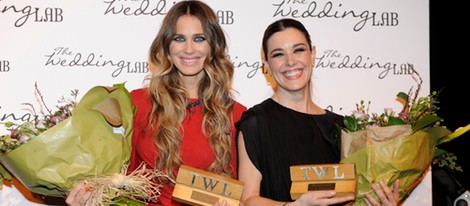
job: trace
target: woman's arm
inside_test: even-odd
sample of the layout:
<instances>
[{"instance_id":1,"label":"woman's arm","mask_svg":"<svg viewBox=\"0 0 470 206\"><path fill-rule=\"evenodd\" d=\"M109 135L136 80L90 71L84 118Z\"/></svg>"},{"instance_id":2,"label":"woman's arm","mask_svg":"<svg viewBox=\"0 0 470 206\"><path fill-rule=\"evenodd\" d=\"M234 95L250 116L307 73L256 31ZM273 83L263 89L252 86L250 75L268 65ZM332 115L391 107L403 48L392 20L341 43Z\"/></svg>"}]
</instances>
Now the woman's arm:
<instances>
[{"instance_id":1,"label":"woman's arm","mask_svg":"<svg viewBox=\"0 0 470 206\"><path fill-rule=\"evenodd\" d=\"M244 182L244 189L241 197L241 201L245 206L256 205L267 205L274 206L278 205L280 206L284 204L284 202L280 202L261 197L260 194L260 185L262 178L262 176L258 169L256 168L249 157L245 148L244 138L242 133L240 130L238 138L238 152L239 164L238 173L240 181Z\"/></svg>"}]
</instances>

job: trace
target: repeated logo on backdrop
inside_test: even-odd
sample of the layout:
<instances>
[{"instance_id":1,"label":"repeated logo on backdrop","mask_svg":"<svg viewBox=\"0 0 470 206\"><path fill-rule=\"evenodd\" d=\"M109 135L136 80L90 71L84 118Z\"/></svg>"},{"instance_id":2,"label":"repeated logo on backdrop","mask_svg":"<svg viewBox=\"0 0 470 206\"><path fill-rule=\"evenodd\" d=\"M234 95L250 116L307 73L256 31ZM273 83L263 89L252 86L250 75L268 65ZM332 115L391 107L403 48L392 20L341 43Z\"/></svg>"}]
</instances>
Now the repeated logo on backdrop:
<instances>
[{"instance_id":1,"label":"repeated logo on backdrop","mask_svg":"<svg viewBox=\"0 0 470 206\"><path fill-rule=\"evenodd\" d=\"M320 56L316 58L316 68L339 69L363 69L367 70L372 69L379 69L380 73L378 74L378 78L381 79L385 78L389 75L407 75L412 74L415 72L412 67L412 63L401 63L399 64L391 62L383 62L371 61L370 57L365 57L361 55L353 56L347 54L343 54L337 50L326 50Z\"/></svg>"},{"instance_id":2,"label":"repeated logo on backdrop","mask_svg":"<svg viewBox=\"0 0 470 206\"><path fill-rule=\"evenodd\" d=\"M314 88L314 101L331 111L348 112L361 98L374 100L374 105L389 105L388 99L399 91L405 91L415 84L408 75L414 72L411 65L422 75L426 85L429 72L429 25L428 12L429 0L363 0L359 1L337 0L202 0L214 8L219 22L225 30L230 43L229 56L235 68L234 90L238 92L237 101L249 107L271 96L272 88L263 67L260 54L262 33L269 23L279 18L295 18L304 23L311 34L317 49ZM32 104L37 108L34 83L38 84L45 101L51 109L60 96L73 89L79 89L82 94L96 84L103 85L125 82L129 90L142 85L143 78L149 71L147 60L148 49L164 17L177 0L8 0L0 0L0 87L2 91L0 101L0 124L8 121L23 122L36 118L35 113L25 109L25 105ZM8 195L8 200L0 195L0 202L10 205L30 205L29 200L20 201L21 193L17 197ZM0 134L5 131L0 126Z\"/></svg>"},{"instance_id":3,"label":"repeated logo on backdrop","mask_svg":"<svg viewBox=\"0 0 470 206\"><path fill-rule=\"evenodd\" d=\"M398 19L398 13L392 11L390 12L380 12L357 9L348 9L354 2L345 1L346 5L340 2L327 1L323 3L322 1L298 0L282 0L278 3L274 3L275 13L274 11L273 17L288 17L302 19L315 19L319 21L323 19L354 19L356 22L352 28L355 32L359 32L366 26L397 26L399 22Z\"/></svg>"},{"instance_id":4,"label":"repeated logo on backdrop","mask_svg":"<svg viewBox=\"0 0 470 206\"><path fill-rule=\"evenodd\" d=\"M242 81L250 81L260 75L267 74L264 70L259 52L260 46L254 46L255 54L244 51L253 50L253 44L244 42L260 42L260 35L266 23L260 24L259 29L249 40L238 38L239 33L253 32L249 30L244 30L248 21L256 25L257 19L267 22L281 18L294 18L313 26L311 30L319 28L320 32L327 32L320 25L324 26L326 22L351 33L345 34L335 34L334 38L344 38L351 34L359 36L371 31L399 29L402 24L410 20L402 17L403 8L397 7L354 3L349 1L289 0L280 0L261 2L242 1L236 4L227 4L217 1L211 2L205 1L214 8L220 24L227 30L236 28L235 32L227 33L231 41L239 42L231 47L229 56L237 72L242 74ZM170 7L175 4L176 0L117 0L89 1L72 1L68 3L48 1L38 3L33 0L14 1L10 0L0 0L0 25L12 29L27 31L31 26L35 26L37 32L41 32L41 27L69 24L70 19L78 14L83 15L83 9L98 8L85 12L94 19L87 19L87 24L96 23L98 28L104 29L90 31L100 33L106 32L106 23L112 24L125 30L128 25L118 22L123 20L157 22L152 26L153 36L158 29L158 26ZM60 70L69 71L75 70L88 74L91 70L107 72L107 76L101 78L117 79L141 79L142 75L149 72L147 58L144 54L139 56L125 55L134 53L121 46L117 41L117 53L111 53L111 48L102 49L98 43L99 39L71 39L62 43L54 43L55 37L50 35L51 40L46 45L42 44L43 49L31 48L30 59L40 59L40 63L36 66L49 72ZM383 80L391 77L408 75L413 72L409 66L415 62L397 60L393 56L389 57L370 49L360 53L352 53L353 49L346 50L342 47L337 47L326 45L317 50L316 68L323 70L345 71L360 70L370 72L375 74L376 79ZM0 76L20 70L28 70L18 63L25 58L16 58L0 55ZM144 43L138 39L131 39L125 41L135 41L135 44L143 44L142 48L148 49L149 43ZM76 25L77 31L88 29L82 25ZM82 40L84 45L71 44ZM90 4L83 7L69 6L73 5ZM135 31L136 36L140 35L142 31ZM125 57L117 56L121 52ZM57 39L66 38L58 35ZM33 39L36 33L31 33ZM256 10L249 10L253 6ZM100 22L101 18L107 21ZM134 78L135 74L140 77Z\"/></svg>"},{"instance_id":5,"label":"repeated logo on backdrop","mask_svg":"<svg viewBox=\"0 0 470 206\"><path fill-rule=\"evenodd\" d=\"M11 15L17 18L12 24L16 27L21 27L26 24L30 22L38 23L45 22L61 22L64 18L63 13L63 9L55 7L37 7L29 5L24 6L14 5L0 5L0 14L5 15Z\"/></svg>"},{"instance_id":6,"label":"repeated logo on backdrop","mask_svg":"<svg viewBox=\"0 0 470 206\"><path fill-rule=\"evenodd\" d=\"M108 59L102 54L97 54L93 52L87 53L77 52L67 47L57 47L49 54L45 55L46 59L45 66L58 66L64 69L75 67L80 67L84 68L89 67L93 67L97 69L110 67L115 69L111 72L111 77L116 77L120 75L124 72L129 74L136 73L148 73L149 71L147 62L132 62L124 60L116 60Z\"/></svg>"},{"instance_id":7,"label":"repeated logo on backdrop","mask_svg":"<svg viewBox=\"0 0 470 206\"><path fill-rule=\"evenodd\" d=\"M114 15L137 16L150 16L165 15L167 10L171 5L166 5L169 3L165 0L157 0L153 1L147 0L128 0L130 1L122 0L112 0L103 2L108 6L104 12L105 15Z\"/></svg>"},{"instance_id":8,"label":"repeated logo on backdrop","mask_svg":"<svg viewBox=\"0 0 470 206\"><path fill-rule=\"evenodd\" d=\"M355 21L351 29L355 32L361 32L366 26L375 27L382 27L386 26L391 27L399 25L399 17L398 13L393 11L383 12L355 9L346 9L352 5L329 1L324 2L307 0L282 0L271 4L273 8L272 18L291 18L300 19L300 21L311 21L335 20L340 21L346 19L354 19ZM375 69L379 70L378 78L382 79L390 75L407 75L411 73L408 62L391 62L393 61L381 62L375 61L370 57L366 55L362 55L346 54L336 49L327 49L319 57L317 54L317 68L332 69ZM244 61L242 57L234 56L233 61L236 68L240 68L247 69L246 78L252 78L260 71L265 74L266 73L261 66L261 62L254 62Z\"/></svg>"},{"instance_id":9,"label":"repeated logo on backdrop","mask_svg":"<svg viewBox=\"0 0 470 206\"><path fill-rule=\"evenodd\" d=\"M412 63L406 62L399 63L395 63L390 61L385 62L373 61L370 57L366 57L362 55L351 55L342 53L337 50L333 50L329 49L322 52L324 53L317 54L315 68L343 70L341 69L359 69L370 70L374 69L378 70L377 79L383 79L390 75L408 75L414 73L413 69L411 67ZM260 61L252 62L240 60L238 56L234 56L236 57L232 58L235 68L247 69L246 78L251 79L259 72L263 74L267 73L262 66L262 64Z\"/></svg>"},{"instance_id":10,"label":"repeated logo on backdrop","mask_svg":"<svg viewBox=\"0 0 470 206\"><path fill-rule=\"evenodd\" d=\"M372 11L365 9L354 9L349 1L344 3L331 1L291 0L280 0L282 1L265 3L273 8L272 18L287 17L299 19L303 21L313 21L354 19L355 24L350 27L355 32L360 32L367 26L373 27L386 26L391 27L399 25L399 14L394 11ZM83 67L99 69L111 69L110 77L117 77L124 73L130 74L137 73L148 73L148 66L145 60L139 61L130 61L122 59L117 59L105 54L99 54L92 51L76 51L66 46L56 48L51 52L44 55L46 57L44 65L47 68L58 67L65 69L72 67ZM409 74L406 67L409 63L401 62L377 62L367 55L344 54L337 49L325 50L321 56L317 56L317 67L327 69L379 69L378 78L382 79L391 74L396 75ZM16 27L21 27L29 23L60 23L67 18L63 8L50 6L44 7L27 5L23 6L13 4L11 5L0 5L0 15L9 15L16 18L12 24ZM144 0L110 0L101 2L104 6L103 15L123 15L131 18L139 16L164 16L169 8L176 2L174 1L160 0L156 1ZM259 73L263 73L260 61L245 61L243 56L233 55L232 60L236 69L246 71L246 78L250 79ZM229 26L235 23L237 16L232 9L216 10L220 23L224 26ZM10 60L0 59L0 72L9 72L12 68Z\"/></svg>"}]
</instances>

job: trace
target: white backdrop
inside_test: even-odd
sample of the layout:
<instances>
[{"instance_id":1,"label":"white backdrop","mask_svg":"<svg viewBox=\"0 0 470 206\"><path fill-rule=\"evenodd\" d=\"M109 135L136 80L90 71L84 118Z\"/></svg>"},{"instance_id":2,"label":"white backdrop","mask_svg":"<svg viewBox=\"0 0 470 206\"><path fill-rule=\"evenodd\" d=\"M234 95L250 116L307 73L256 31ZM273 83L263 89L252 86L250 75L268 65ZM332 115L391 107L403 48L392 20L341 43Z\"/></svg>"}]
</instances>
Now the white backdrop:
<instances>
[{"instance_id":1,"label":"white backdrop","mask_svg":"<svg viewBox=\"0 0 470 206\"><path fill-rule=\"evenodd\" d=\"M321 106L342 114L350 114L360 100L372 100L371 111L381 112L386 106L400 110L400 104L395 101L395 95L400 91L406 92L417 84L409 75L408 63L412 63L424 81L420 96L425 96L430 91L429 38L429 2L425 0L363 0L359 1L289 0L254 1L250 0L205 0L217 13L228 38L230 56L236 68L233 88L237 91L237 100L249 108L272 95L272 90L261 69L261 39L265 27L275 20L285 17L296 18L305 24L317 49L317 64L313 76L314 100ZM72 89L78 89L80 98L90 88L97 85L109 85L125 82L129 90L139 88L148 71L146 62L149 47L159 28L163 17L175 1L161 0L49 0L45 1L23 0L0 0L0 122L26 120L32 116L23 103L31 103L40 109L34 94L34 86L36 82L48 107L53 109L60 97L69 95ZM430 172L425 179L412 194L405 204L432 205ZM28 201L13 187L5 186L0 192L0 205L37 205ZM0 132L6 132L0 124Z\"/></svg>"}]
</instances>

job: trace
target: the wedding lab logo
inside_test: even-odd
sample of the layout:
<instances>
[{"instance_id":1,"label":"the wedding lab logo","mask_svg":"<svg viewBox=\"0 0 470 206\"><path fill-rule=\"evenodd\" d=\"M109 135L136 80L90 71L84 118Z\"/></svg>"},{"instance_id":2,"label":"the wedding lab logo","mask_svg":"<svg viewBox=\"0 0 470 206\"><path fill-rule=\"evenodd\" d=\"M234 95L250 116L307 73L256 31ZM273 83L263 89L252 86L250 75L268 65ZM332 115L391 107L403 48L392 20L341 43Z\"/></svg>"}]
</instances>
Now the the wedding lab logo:
<instances>
[{"instance_id":1,"label":"the wedding lab logo","mask_svg":"<svg viewBox=\"0 0 470 206\"><path fill-rule=\"evenodd\" d=\"M166 0L157 0L153 1L147 0L108 0L103 2L108 5L107 6L104 12L104 15L114 15L137 16L148 16L165 15L168 9Z\"/></svg>"},{"instance_id":2,"label":"the wedding lab logo","mask_svg":"<svg viewBox=\"0 0 470 206\"><path fill-rule=\"evenodd\" d=\"M25 122L37 119L37 117L33 114L29 112L25 113L20 113L22 114L9 112L4 113L2 106L0 104L0 122L5 122L10 121L14 122L18 121ZM24 111L29 111L26 109L24 109Z\"/></svg>"},{"instance_id":3,"label":"the wedding lab logo","mask_svg":"<svg viewBox=\"0 0 470 206\"><path fill-rule=\"evenodd\" d=\"M316 68L325 68L341 70L345 69L354 70L370 70L374 71L376 70L380 71L378 78L383 79L390 75L409 75L415 73L415 71L412 64L408 63L394 63L390 61L381 62L372 60L368 57L361 55L343 54L337 50L325 50L320 56L316 58Z\"/></svg>"},{"instance_id":4,"label":"the wedding lab logo","mask_svg":"<svg viewBox=\"0 0 470 206\"><path fill-rule=\"evenodd\" d=\"M24 25L29 22L37 22L35 23L44 22L49 22L53 23L58 22L62 22L64 18L63 16L63 12L62 8L54 7L34 7L29 5L23 6L25 5L0 5L0 14L7 15L14 15L16 20L14 22L14 27L20 27Z\"/></svg>"},{"instance_id":5,"label":"the wedding lab logo","mask_svg":"<svg viewBox=\"0 0 470 206\"><path fill-rule=\"evenodd\" d=\"M6 60L4 60L0 59L0 73L7 72L11 71L10 70L10 61Z\"/></svg>"},{"instance_id":6,"label":"the wedding lab logo","mask_svg":"<svg viewBox=\"0 0 470 206\"><path fill-rule=\"evenodd\" d=\"M174 5L177 2L175 1L170 2L166 0L158 0L154 1L146 0L108 0L103 2L107 5L103 15L114 15L137 16L147 16L166 15L166 14L170 7ZM233 11L229 10L217 10L216 13L220 24L225 25L229 25L233 24L234 20L233 15Z\"/></svg>"},{"instance_id":7,"label":"the wedding lab logo","mask_svg":"<svg viewBox=\"0 0 470 206\"><path fill-rule=\"evenodd\" d=\"M268 72L266 71L265 71L261 62L262 61L250 61L241 59L240 57L235 55L233 57L229 55L229 57L233 64L235 69L242 69L246 68L248 70L247 75L246 74L247 79L253 78L258 72L261 74L265 74Z\"/></svg>"},{"instance_id":8,"label":"the wedding lab logo","mask_svg":"<svg viewBox=\"0 0 470 206\"><path fill-rule=\"evenodd\" d=\"M398 13L393 11L385 12L380 12L365 10L343 9L343 4L337 1L333 2L332 1L320 2L308 0L281 0L280 2L271 4L276 8L272 17L277 17L306 18L329 19L349 19L347 18L357 19L356 23L353 27L354 31L358 32L368 25L371 26L398 26L399 22Z\"/></svg>"},{"instance_id":9,"label":"the wedding lab logo","mask_svg":"<svg viewBox=\"0 0 470 206\"><path fill-rule=\"evenodd\" d=\"M149 71L147 62L134 62L123 60L116 60L107 58L102 54L97 54L93 52L76 52L71 49L67 47L57 47L50 53L45 55L46 59L45 66L57 66L61 68L93 68L110 69L112 70L111 75L113 77L117 77L124 73L130 74L139 73L139 74L146 73Z\"/></svg>"}]
</instances>

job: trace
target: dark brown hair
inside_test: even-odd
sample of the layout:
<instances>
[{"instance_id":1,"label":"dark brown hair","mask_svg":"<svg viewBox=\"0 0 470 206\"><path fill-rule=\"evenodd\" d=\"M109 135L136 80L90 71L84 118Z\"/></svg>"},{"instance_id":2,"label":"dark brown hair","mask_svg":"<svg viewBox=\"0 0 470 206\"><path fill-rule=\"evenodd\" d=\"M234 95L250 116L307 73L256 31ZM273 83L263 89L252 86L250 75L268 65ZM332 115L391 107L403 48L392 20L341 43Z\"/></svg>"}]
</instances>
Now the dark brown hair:
<instances>
[{"instance_id":1,"label":"dark brown hair","mask_svg":"<svg viewBox=\"0 0 470 206\"><path fill-rule=\"evenodd\" d=\"M307 41L308 45L312 45L310 34L302 23L294 19L286 18L284 18L276 21L270 24L266 29L263 36L262 43L262 47L264 55L265 60L267 60L267 42L272 35L278 32L283 31L288 28L293 28L298 30L303 33ZM311 49L313 48L309 47L311 51Z\"/></svg>"}]
</instances>

